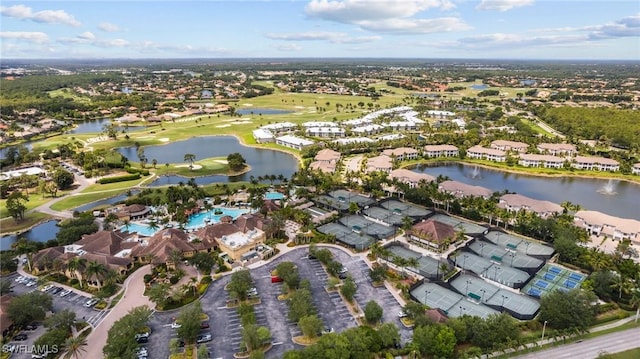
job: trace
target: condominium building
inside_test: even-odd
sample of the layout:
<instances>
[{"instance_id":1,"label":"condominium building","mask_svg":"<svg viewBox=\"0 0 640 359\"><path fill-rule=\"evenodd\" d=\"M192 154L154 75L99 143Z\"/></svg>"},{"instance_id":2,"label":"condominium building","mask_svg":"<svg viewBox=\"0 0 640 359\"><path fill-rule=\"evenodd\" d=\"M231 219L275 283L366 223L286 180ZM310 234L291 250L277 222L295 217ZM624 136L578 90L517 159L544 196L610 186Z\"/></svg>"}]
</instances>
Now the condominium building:
<instances>
[{"instance_id":1,"label":"condominium building","mask_svg":"<svg viewBox=\"0 0 640 359\"><path fill-rule=\"evenodd\" d=\"M366 173L374 172L376 171L391 172L393 166L392 161L390 157L383 155L378 156L367 159L366 168Z\"/></svg>"},{"instance_id":2,"label":"condominium building","mask_svg":"<svg viewBox=\"0 0 640 359\"><path fill-rule=\"evenodd\" d=\"M599 236L602 235L618 240L629 239L636 244L640 245L640 221L633 219L629 219L611 216L597 211L587 211L583 210L575 213L574 218L574 225L587 230L590 234Z\"/></svg>"},{"instance_id":3,"label":"condominium building","mask_svg":"<svg viewBox=\"0 0 640 359\"><path fill-rule=\"evenodd\" d=\"M390 172L388 178L397 180L399 182L408 184L410 188L416 188L423 181L428 183L429 182L435 181L435 177L427 174L422 173L418 173L407 169L395 169Z\"/></svg>"},{"instance_id":4,"label":"condominium building","mask_svg":"<svg viewBox=\"0 0 640 359\"><path fill-rule=\"evenodd\" d=\"M576 156L572 165L576 169L590 170L607 171L619 171L619 163L612 159L601 157Z\"/></svg>"},{"instance_id":5,"label":"condominium building","mask_svg":"<svg viewBox=\"0 0 640 359\"><path fill-rule=\"evenodd\" d=\"M428 145L424 146L424 151L423 153L425 157L456 157L459 155L459 151L457 147L452 145L442 144L444 145Z\"/></svg>"},{"instance_id":6,"label":"condominium building","mask_svg":"<svg viewBox=\"0 0 640 359\"><path fill-rule=\"evenodd\" d=\"M475 186L456 181L450 180L449 181L445 181L439 184L439 191L450 193L456 197L468 197L468 196L489 198L493 193L492 191L486 188L479 186Z\"/></svg>"},{"instance_id":7,"label":"condominium building","mask_svg":"<svg viewBox=\"0 0 640 359\"><path fill-rule=\"evenodd\" d=\"M416 159L418 156L418 151L412 148L406 147L399 147L401 148L390 149L384 150L381 154L389 157L394 158L399 161Z\"/></svg>"},{"instance_id":8,"label":"condominium building","mask_svg":"<svg viewBox=\"0 0 640 359\"><path fill-rule=\"evenodd\" d=\"M301 150L305 147L312 145L314 142L310 140L305 139L290 135L284 135L286 136L276 137L276 144L295 149Z\"/></svg>"},{"instance_id":9,"label":"condominium building","mask_svg":"<svg viewBox=\"0 0 640 359\"><path fill-rule=\"evenodd\" d=\"M575 145L571 144L563 143L542 143L537 145L537 149L542 153L544 153L556 156L572 156L578 153Z\"/></svg>"},{"instance_id":10,"label":"condominium building","mask_svg":"<svg viewBox=\"0 0 640 359\"><path fill-rule=\"evenodd\" d=\"M519 164L526 167L533 167L556 168L562 168L564 164L565 160L564 158L551 155L527 154L521 154L519 157Z\"/></svg>"},{"instance_id":11,"label":"condominium building","mask_svg":"<svg viewBox=\"0 0 640 359\"><path fill-rule=\"evenodd\" d=\"M563 209L561 206L553 202L533 199L519 194L506 194L501 196L498 205L499 209L500 207L512 212L518 212L522 210L534 213L543 218L546 218L555 214L561 213Z\"/></svg>"},{"instance_id":12,"label":"condominium building","mask_svg":"<svg viewBox=\"0 0 640 359\"><path fill-rule=\"evenodd\" d=\"M507 157L506 152L502 150L489 148L485 148L480 146L473 146L467 150L467 156L471 158L478 159L482 159L497 162L505 162Z\"/></svg>"},{"instance_id":13,"label":"condominium building","mask_svg":"<svg viewBox=\"0 0 640 359\"><path fill-rule=\"evenodd\" d=\"M490 147L493 149L504 151L515 151L521 153L525 153L530 145L522 142L503 140L496 140L491 142Z\"/></svg>"},{"instance_id":14,"label":"condominium building","mask_svg":"<svg viewBox=\"0 0 640 359\"><path fill-rule=\"evenodd\" d=\"M640 175L640 163L635 163L632 168L632 173L638 175Z\"/></svg>"}]
</instances>

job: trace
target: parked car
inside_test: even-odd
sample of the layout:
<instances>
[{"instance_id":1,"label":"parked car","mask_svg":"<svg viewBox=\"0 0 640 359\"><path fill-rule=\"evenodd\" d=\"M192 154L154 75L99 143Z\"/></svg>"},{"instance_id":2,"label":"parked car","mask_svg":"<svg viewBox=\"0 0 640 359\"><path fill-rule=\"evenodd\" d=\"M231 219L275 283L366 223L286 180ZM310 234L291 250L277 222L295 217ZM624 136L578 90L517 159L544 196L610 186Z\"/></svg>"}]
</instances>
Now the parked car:
<instances>
[{"instance_id":1,"label":"parked car","mask_svg":"<svg viewBox=\"0 0 640 359\"><path fill-rule=\"evenodd\" d=\"M338 276L339 279L346 279L347 277L347 273L339 273Z\"/></svg>"},{"instance_id":2,"label":"parked car","mask_svg":"<svg viewBox=\"0 0 640 359\"><path fill-rule=\"evenodd\" d=\"M31 323L27 325L23 328L26 330L32 331L36 329L38 328L36 327L38 327L36 323Z\"/></svg>"},{"instance_id":3,"label":"parked car","mask_svg":"<svg viewBox=\"0 0 640 359\"><path fill-rule=\"evenodd\" d=\"M407 313L403 310L402 310L398 312L398 317L401 318L407 317Z\"/></svg>"},{"instance_id":4,"label":"parked car","mask_svg":"<svg viewBox=\"0 0 640 359\"><path fill-rule=\"evenodd\" d=\"M310 260L315 260L318 258L314 255L316 254L313 254L309 253L307 257Z\"/></svg>"},{"instance_id":5,"label":"parked car","mask_svg":"<svg viewBox=\"0 0 640 359\"><path fill-rule=\"evenodd\" d=\"M170 327L173 329L177 329L181 327L182 325L176 322L172 322L174 323L171 323Z\"/></svg>"},{"instance_id":6,"label":"parked car","mask_svg":"<svg viewBox=\"0 0 640 359\"><path fill-rule=\"evenodd\" d=\"M258 294L257 288L255 287L250 288L252 289L247 290L247 295L250 296L257 296Z\"/></svg>"},{"instance_id":7,"label":"parked car","mask_svg":"<svg viewBox=\"0 0 640 359\"><path fill-rule=\"evenodd\" d=\"M209 322L207 321L202 321L200 327L202 329L206 329L210 328Z\"/></svg>"},{"instance_id":8,"label":"parked car","mask_svg":"<svg viewBox=\"0 0 640 359\"><path fill-rule=\"evenodd\" d=\"M18 341L23 341L28 339L28 338L27 334L23 333L21 333L14 336L13 340Z\"/></svg>"},{"instance_id":9,"label":"parked car","mask_svg":"<svg viewBox=\"0 0 640 359\"><path fill-rule=\"evenodd\" d=\"M50 291L49 293L54 295L60 293L58 292L62 291L62 288L54 286Z\"/></svg>"},{"instance_id":10,"label":"parked car","mask_svg":"<svg viewBox=\"0 0 640 359\"><path fill-rule=\"evenodd\" d=\"M20 276L17 276L14 280L14 282L19 283L23 283L26 279L25 277L18 275Z\"/></svg>"},{"instance_id":11,"label":"parked car","mask_svg":"<svg viewBox=\"0 0 640 359\"><path fill-rule=\"evenodd\" d=\"M204 333L206 334L201 334L197 336L196 341L197 344L208 342L212 340L212 335L209 333Z\"/></svg>"},{"instance_id":12,"label":"parked car","mask_svg":"<svg viewBox=\"0 0 640 359\"><path fill-rule=\"evenodd\" d=\"M334 333L334 329L331 327L325 327L322 331L323 336L325 334L327 334Z\"/></svg>"},{"instance_id":13,"label":"parked car","mask_svg":"<svg viewBox=\"0 0 640 359\"><path fill-rule=\"evenodd\" d=\"M283 282L283 279L278 276L271 276L271 281L272 283L276 283Z\"/></svg>"},{"instance_id":14,"label":"parked car","mask_svg":"<svg viewBox=\"0 0 640 359\"><path fill-rule=\"evenodd\" d=\"M35 285L36 285L37 281L35 280L31 280L25 283L27 284L24 284L28 287L31 287Z\"/></svg>"},{"instance_id":15,"label":"parked car","mask_svg":"<svg viewBox=\"0 0 640 359\"><path fill-rule=\"evenodd\" d=\"M41 288L40 289L41 292L45 292L52 288L53 286L53 284L49 284L47 285L46 285Z\"/></svg>"},{"instance_id":16,"label":"parked car","mask_svg":"<svg viewBox=\"0 0 640 359\"><path fill-rule=\"evenodd\" d=\"M138 357L142 356L146 357L148 355L148 351L147 351L146 347L139 347L136 353L138 356Z\"/></svg>"},{"instance_id":17,"label":"parked car","mask_svg":"<svg viewBox=\"0 0 640 359\"><path fill-rule=\"evenodd\" d=\"M61 291L59 295L61 296L59 297L65 297L71 293L71 290L69 289L65 289Z\"/></svg>"},{"instance_id":18,"label":"parked car","mask_svg":"<svg viewBox=\"0 0 640 359\"><path fill-rule=\"evenodd\" d=\"M141 338L148 338L150 334L145 332L146 333L139 333L135 335L135 339L137 340Z\"/></svg>"},{"instance_id":19,"label":"parked car","mask_svg":"<svg viewBox=\"0 0 640 359\"><path fill-rule=\"evenodd\" d=\"M148 343L148 336L139 336L141 337L136 337L136 342L140 344L143 343Z\"/></svg>"},{"instance_id":20,"label":"parked car","mask_svg":"<svg viewBox=\"0 0 640 359\"><path fill-rule=\"evenodd\" d=\"M95 305L99 300L95 298L92 298L85 302L84 306L87 307L91 307Z\"/></svg>"}]
</instances>

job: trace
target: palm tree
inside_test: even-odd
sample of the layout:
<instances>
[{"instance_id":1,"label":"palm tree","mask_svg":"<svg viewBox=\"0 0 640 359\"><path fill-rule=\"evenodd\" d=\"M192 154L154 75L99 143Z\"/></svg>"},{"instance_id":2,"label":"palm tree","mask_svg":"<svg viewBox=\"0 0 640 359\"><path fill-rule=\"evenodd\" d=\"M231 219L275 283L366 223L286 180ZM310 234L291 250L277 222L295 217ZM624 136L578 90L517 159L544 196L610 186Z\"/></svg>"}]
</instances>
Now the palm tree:
<instances>
[{"instance_id":1,"label":"palm tree","mask_svg":"<svg viewBox=\"0 0 640 359\"><path fill-rule=\"evenodd\" d=\"M81 257L77 257L70 258L67 264L67 270L71 276L77 278L80 283L80 288L82 288L82 273L87 265L87 260Z\"/></svg>"},{"instance_id":2,"label":"palm tree","mask_svg":"<svg viewBox=\"0 0 640 359\"><path fill-rule=\"evenodd\" d=\"M637 287L633 290L631 298L629 302L632 307L635 306L636 308L636 313L634 322L637 322L640 315L640 287Z\"/></svg>"},{"instance_id":3,"label":"palm tree","mask_svg":"<svg viewBox=\"0 0 640 359\"><path fill-rule=\"evenodd\" d=\"M619 292L619 299L621 299L622 293L628 293L633 289L633 285L631 281L628 280L621 275L616 275L613 282L610 286L614 289L617 289Z\"/></svg>"},{"instance_id":4,"label":"palm tree","mask_svg":"<svg viewBox=\"0 0 640 359\"><path fill-rule=\"evenodd\" d=\"M107 272L107 268L102 264L95 261L90 261L92 262L89 262L86 268L85 273L87 277L87 281L88 280L93 277L96 281L98 288L102 285L100 281Z\"/></svg>"},{"instance_id":5,"label":"palm tree","mask_svg":"<svg viewBox=\"0 0 640 359\"><path fill-rule=\"evenodd\" d=\"M87 344L86 336L82 335L83 336L68 337L64 344L64 353L62 357L64 359L69 359L74 358L76 359L84 357L83 353L86 352L86 348Z\"/></svg>"},{"instance_id":6,"label":"palm tree","mask_svg":"<svg viewBox=\"0 0 640 359\"><path fill-rule=\"evenodd\" d=\"M155 232L159 227L158 223L154 220L152 220L148 223L147 228L150 230Z\"/></svg>"},{"instance_id":7,"label":"palm tree","mask_svg":"<svg viewBox=\"0 0 640 359\"><path fill-rule=\"evenodd\" d=\"M194 162L196 158L195 154L188 153L184 155L184 161L189 162L189 167L191 171L193 168L193 162Z\"/></svg>"}]
</instances>

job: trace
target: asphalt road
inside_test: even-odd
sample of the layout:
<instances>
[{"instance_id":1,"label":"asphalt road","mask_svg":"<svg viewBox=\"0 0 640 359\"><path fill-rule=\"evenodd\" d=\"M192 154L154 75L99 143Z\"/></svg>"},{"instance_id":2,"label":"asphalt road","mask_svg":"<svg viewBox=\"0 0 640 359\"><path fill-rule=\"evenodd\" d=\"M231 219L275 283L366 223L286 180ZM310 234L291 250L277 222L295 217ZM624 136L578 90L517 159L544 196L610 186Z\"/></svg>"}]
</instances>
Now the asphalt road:
<instances>
[{"instance_id":1,"label":"asphalt road","mask_svg":"<svg viewBox=\"0 0 640 359\"><path fill-rule=\"evenodd\" d=\"M597 358L599 355L607 353L614 353L640 347L640 327L627 330L608 334L594 338L541 351L523 355L516 357L523 359L553 358L556 359L569 358L592 359Z\"/></svg>"}]
</instances>

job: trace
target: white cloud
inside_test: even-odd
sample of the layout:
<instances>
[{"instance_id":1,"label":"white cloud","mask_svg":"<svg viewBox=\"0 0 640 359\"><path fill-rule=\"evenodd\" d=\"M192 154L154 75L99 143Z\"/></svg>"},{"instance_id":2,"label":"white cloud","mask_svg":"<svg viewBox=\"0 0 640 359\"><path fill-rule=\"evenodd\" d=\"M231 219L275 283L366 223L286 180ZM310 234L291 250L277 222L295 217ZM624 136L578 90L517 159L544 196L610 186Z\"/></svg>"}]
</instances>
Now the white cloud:
<instances>
[{"instance_id":1,"label":"white cloud","mask_svg":"<svg viewBox=\"0 0 640 359\"><path fill-rule=\"evenodd\" d=\"M23 5L16 5L8 7L0 7L0 13L4 16L24 20L28 20L41 23L62 24L78 27L82 24L74 18L74 17L63 10L44 10L36 12L33 12L31 8Z\"/></svg>"},{"instance_id":2,"label":"white cloud","mask_svg":"<svg viewBox=\"0 0 640 359\"><path fill-rule=\"evenodd\" d=\"M444 18L424 19L390 19L382 21L362 21L359 25L364 29L376 32L380 32L402 34L424 34L442 32L462 31L471 29L471 27L458 18L452 17L442 17Z\"/></svg>"},{"instance_id":3,"label":"white cloud","mask_svg":"<svg viewBox=\"0 0 640 359\"><path fill-rule=\"evenodd\" d=\"M121 39L112 39L108 40L97 40L93 42L94 45L100 47L110 48L115 47L125 47L130 45L130 44L127 40Z\"/></svg>"},{"instance_id":4,"label":"white cloud","mask_svg":"<svg viewBox=\"0 0 640 359\"><path fill-rule=\"evenodd\" d=\"M99 29L106 32L115 32L120 31L120 29L118 25L107 22L103 22L98 25L98 27Z\"/></svg>"},{"instance_id":5,"label":"white cloud","mask_svg":"<svg viewBox=\"0 0 640 359\"><path fill-rule=\"evenodd\" d=\"M296 44L290 43L292 44L279 44L274 46L275 49L279 51L288 52L294 52L302 50L302 47Z\"/></svg>"},{"instance_id":6,"label":"white cloud","mask_svg":"<svg viewBox=\"0 0 640 359\"><path fill-rule=\"evenodd\" d=\"M93 40L95 39L95 35L92 33L88 31L86 32L84 32L76 36L79 38L87 40Z\"/></svg>"},{"instance_id":7,"label":"white cloud","mask_svg":"<svg viewBox=\"0 0 640 359\"><path fill-rule=\"evenodd\" d=\"M20 40L33 43L44 43L49 40L48 35L42 32L12 32L0 32L0 38L5 39L13 39Z\"/></svg>"},{"instance_id":8,"label":"white cloud","mask_svg":"<svg viewBox=\"0 0 640 359\"><path fill-rule=\"evenodd\" d=\"M460 19L455 17L429 18L420 18L415 15L430 9L450 10L456 6L449 0L381 0L377 1L361 0L344 0L340 1L320 0L312 0L307 6L305 10L309 17L346 24L358 25L362 30L385 33L386 32L400 34L421 34L437 32L459 31L471 29Z\"/></svg>"},{"instance_id":9,"label":"white cloud","mask_svg":"<svg viewBox=\"0 0 640 359\"><path fill-rule=\"evenodd\" d=\"M371 42L380 40L381 36L372 36L352 37L345 33L337 32L323 32L319 31L315 32L290 33L270 33L265 35L266 37L274 40L293 41L327 41L331 43L349 44L358 43Z\"/></svg>"},{"instance_id":10,"label":"white cloud","mask_svg":"<svg viewBox=\"0 0 640 359\"><path fill-rule=\"evenodd\" d=\"M533 5L534 0L482 0L481 3L476 6L476 10L491 10L502 11L502 12L510 10L514 8Z\"/></svg>"}]
</instances>

